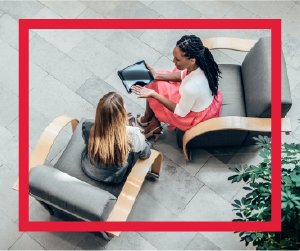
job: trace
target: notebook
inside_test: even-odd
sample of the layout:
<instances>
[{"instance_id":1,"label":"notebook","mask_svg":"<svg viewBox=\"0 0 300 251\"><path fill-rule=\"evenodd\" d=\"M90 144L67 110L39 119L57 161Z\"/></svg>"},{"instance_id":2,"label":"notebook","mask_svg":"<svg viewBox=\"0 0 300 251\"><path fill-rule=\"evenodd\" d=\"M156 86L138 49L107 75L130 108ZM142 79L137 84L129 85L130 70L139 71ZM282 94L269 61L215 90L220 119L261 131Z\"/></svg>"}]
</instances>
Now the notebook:
<instances>
[{"instance_id":1,"label":"notebook","mask_svg":"<svg viewBox=\"0 0 300 251\"><path fill-rule=\"evenodd\" d=\"M128 93L132 93L130 89L133 85L137 85L144 86L154 82L154 78L153 76L146 66L145 61L143 60L127 67L122 70L118 71L118 75L122 81Z\"/></svg>"}]
</instances>

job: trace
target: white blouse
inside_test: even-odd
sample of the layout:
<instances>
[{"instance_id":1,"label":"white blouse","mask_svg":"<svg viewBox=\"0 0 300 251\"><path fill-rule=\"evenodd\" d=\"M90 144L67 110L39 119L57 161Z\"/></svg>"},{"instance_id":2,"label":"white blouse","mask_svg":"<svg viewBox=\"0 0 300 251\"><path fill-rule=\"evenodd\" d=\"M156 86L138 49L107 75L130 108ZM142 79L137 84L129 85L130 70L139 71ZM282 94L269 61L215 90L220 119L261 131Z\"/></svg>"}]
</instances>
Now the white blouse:
<instances>
[{"instance_id":1,"label":"white blouse","mask_svg":"<svg viewBox=\"0 0 300 251\"><path fill-rule=\"evenodd\" d=\"M212 102L214 97L211 90L210 90L208 81L203 71L199 68L193 71L182 80L183 72L181 70L181 77L182 81L179 90L181 97L178 105L177 103L175 108L174 113L180 116L180 117L184 117L191 111L195 112L199 112L205 110Z\"/></svg>"}]
</instances>

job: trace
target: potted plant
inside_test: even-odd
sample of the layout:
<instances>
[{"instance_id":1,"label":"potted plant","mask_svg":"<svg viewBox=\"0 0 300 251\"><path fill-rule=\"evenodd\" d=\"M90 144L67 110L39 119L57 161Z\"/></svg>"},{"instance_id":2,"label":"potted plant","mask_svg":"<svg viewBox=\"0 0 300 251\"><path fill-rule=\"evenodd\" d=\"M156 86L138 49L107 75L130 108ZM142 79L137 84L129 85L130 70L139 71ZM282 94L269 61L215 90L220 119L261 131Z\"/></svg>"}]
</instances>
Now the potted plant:
<instances>
[{"instance_id":1,"label":"potted plant","mask_svg":"<svg viewBox=\"0 0 300 251\"><path fill-rule=\"evenodd\" d=\"M282 228L281 232L237 232L241 238L241 241L245 241L246 247L251 241L257 250L274 250L283 249L287 250L300 249L300 144L285 144L282 145L282 154L281 171L282 175L281 184L281 200ZM262 146L262 150L260 151L260 155L263 159L261 163L257 166L251 165L250 166L237 164L236 167L228 168L236 174L228 178L232 183L244 181L248 185L242 188L248 190L248 194L240 200L235 200L232 205L237 212L238 219L232 221L271 221L271 138L259 136L258 138L254 138L257 142L256 144Z\"/></svg>"}]
</instances>

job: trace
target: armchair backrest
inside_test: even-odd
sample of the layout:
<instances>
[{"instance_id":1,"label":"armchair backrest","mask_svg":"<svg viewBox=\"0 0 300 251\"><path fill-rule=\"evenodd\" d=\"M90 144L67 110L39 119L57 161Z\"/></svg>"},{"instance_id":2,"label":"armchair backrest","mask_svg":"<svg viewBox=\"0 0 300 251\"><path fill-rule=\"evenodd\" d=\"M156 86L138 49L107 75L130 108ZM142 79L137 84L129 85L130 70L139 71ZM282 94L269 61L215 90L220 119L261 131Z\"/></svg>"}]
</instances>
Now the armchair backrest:
<instances>
[{"instance_id":1,"label":"armchair backrest","mask_svg":"<svg viewBox=\"0 0 300 251\"><path fill-rule=\"evenodd\" d=\"M245 99L246 113L247 117L271 118L271 37L261 37L258 41L246 56L241 66L241 71L243 83ZM286 64L283 52L282 54L281 74L282 76L282 101L281 99L282 106L281 117L284 117L289 110L292 104L289 82L287 75Z\"/></svg>"}]
</instances>

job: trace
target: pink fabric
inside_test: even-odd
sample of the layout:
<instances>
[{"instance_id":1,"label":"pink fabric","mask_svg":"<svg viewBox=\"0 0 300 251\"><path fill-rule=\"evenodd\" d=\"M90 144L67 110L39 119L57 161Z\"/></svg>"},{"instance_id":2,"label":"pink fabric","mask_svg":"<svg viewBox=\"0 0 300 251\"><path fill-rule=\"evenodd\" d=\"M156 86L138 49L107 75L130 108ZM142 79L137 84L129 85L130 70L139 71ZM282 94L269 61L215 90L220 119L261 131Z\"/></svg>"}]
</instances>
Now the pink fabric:
<instances>
[{"instance_id":1,"label":"pink fabric","mask_svg":"<svg viewBox=\"0 0 300 251\"><path fill-rule=\"evenodd\" d=\"M148 101L151 108L160 122L164 122L169 124L168 128L172 130L176 130L176 127L184 131L185 131L203 121L216 117L220 116L222 100L222 94L218 89L218 96L214 98L210 106L204 110L200 112L196 112L190 111L185 117L181 117L174 113L170 111L155 99L153 98L148 98ZM159 94L172 101L177 104L178 104L181 97L179 89L181 82L156 81L146 86L146 88L153 89ZM158 73L166 74L171 73L170 71L158 71ZM186 76L187 70L183 71L182 79ZM173 72L179 71L176 67Z\"/></svg>"}]
</instances>

